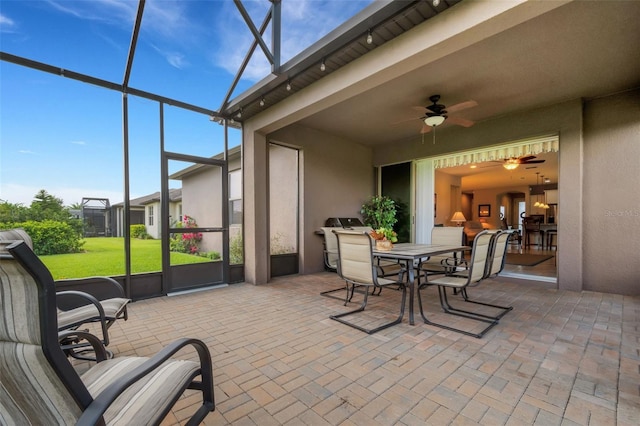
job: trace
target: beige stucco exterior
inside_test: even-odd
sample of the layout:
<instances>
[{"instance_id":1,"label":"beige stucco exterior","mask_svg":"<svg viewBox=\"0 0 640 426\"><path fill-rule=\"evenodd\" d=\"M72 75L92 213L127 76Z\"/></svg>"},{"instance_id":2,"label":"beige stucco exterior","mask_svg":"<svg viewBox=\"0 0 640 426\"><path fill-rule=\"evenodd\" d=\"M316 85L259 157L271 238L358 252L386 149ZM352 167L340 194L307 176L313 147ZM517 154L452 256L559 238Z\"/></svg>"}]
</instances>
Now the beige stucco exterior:
<instances>
[{"instance_id":1,"label":"beige stucco exterior","mask_svg":"<svg viewBox=\"0 0 640 426\"><path fill-rule=\"evenodd\" d=\"M273 140L301 148L302 168L300 272L310 273L322 270L321 242L315 232L328 217L357 215L361 203L374 192L374 166L404 162L482 146L494 145L549 134L559 134L559 203L562 207L562 217L558 229L558 289L589 290L640 295L640 263L632 260L639 248L640 206L637 195L640 182L640 91L634 90L586 102L580 98L480 122L470 129L452 128L439 134L437 144L422 144L419 137L374 148L296 123L306 116L331 107L348 98L402 75L412 69L450 51L457 49L559 6L562 2L531 2L515 11L518 2L491 2L491 7L477 8L471 1L446 29L446 34L436 33L438 25L420 26L297 93L244 123L245 238L245 280L261 285L269 280L268 261L268 193L266 161L267 143Z\"/></svg>"}]
</instances>

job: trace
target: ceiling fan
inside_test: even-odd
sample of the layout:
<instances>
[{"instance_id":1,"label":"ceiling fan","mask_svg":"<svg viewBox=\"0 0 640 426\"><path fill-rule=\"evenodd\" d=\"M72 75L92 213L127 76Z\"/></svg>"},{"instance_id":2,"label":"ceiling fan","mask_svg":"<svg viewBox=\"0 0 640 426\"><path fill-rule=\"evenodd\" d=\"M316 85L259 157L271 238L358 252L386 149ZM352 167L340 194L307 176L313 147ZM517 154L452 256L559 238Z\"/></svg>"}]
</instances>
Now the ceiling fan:
<instances>
[{"instance_id":1,"label":"ceiling fan","mask_svg":"<svg viewBox=\"0 0 640 426\"><path fill-rule=\"evenodd\" d=\"M450 116L450 114L469 108L474 107L478 105L476 101L471 100L463 102L447 107L444 105L438 103L440 99L440 95L433 95L428 98L433 103L425 107L414 107L415 109L422 110L426 108L426 114L419 119L424 122L421 132L422 134L430 132L434 128L442 123L446 120L451 123L464 127L470 127L475 123L471 120L456 116Z\"/></svg>"},{"instance_id":2,"label":"ceiling fan","mask_svg":"<svg viewBox=\"0 0 640 426\"><path fill-rule=\"evenodd\" d=\"M514 170L520 165L543 163L547 160L535 160L536 156L530 155L529 156L513 157L506 159L502 160L504 168L508 170Z\"/></svg>"}]
</instances>

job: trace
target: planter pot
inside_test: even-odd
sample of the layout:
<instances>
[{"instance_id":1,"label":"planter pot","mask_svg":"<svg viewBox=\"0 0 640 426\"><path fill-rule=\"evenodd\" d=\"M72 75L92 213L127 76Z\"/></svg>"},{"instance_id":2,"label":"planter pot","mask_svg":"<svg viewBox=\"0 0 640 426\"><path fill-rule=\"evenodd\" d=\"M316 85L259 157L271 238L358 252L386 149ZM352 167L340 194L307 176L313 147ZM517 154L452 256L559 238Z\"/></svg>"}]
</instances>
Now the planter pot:
<instances>
[{"instance_id":1,"label":"planter pot","mask_svg":"<svg viewBox=\"0 0 640 426\"><path fill-rule=\"evenodd\" d=\"M387 251L392 249L393 248L393 244L391 241L385 240L376 240L376 249L378 250Z\"/></svg>"}]
</instances>

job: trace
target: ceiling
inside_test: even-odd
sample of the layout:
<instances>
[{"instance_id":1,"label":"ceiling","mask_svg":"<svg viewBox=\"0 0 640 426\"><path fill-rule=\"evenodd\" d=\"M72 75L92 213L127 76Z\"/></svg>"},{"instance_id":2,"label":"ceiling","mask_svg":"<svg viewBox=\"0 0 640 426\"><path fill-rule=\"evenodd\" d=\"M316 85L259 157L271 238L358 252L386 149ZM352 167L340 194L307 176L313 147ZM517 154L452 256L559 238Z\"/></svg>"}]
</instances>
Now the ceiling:
<instances>
[{"instance_id":1,"label":"ceiling","mask_svg":"<svg viewBox=\"0 0 640 426\"><path fill-rule=\"evenodd\" d=\"M301 120L301 124L371 146L420 138L423 113L415 107L429 105L429 95L441 94L440 104L451 105L473 99L479 105L459 111L455 115L478 122L580 98L591 99L634 88L640 87L640 56L637 49L640 36L640 1L620 1L596 2L576 1L557 8L538 17L447 56ZM446 171L461 176L471 176L463 186L480 188L497 179L528 180L527 184L534 184L537 171L557 182L557 154L545 154L546 162L534 170L521 167L511 173L500 167L471 169L460 167ZM456 125L446 121L436 129L440 135Z\"/></svg>"}]
</instances>

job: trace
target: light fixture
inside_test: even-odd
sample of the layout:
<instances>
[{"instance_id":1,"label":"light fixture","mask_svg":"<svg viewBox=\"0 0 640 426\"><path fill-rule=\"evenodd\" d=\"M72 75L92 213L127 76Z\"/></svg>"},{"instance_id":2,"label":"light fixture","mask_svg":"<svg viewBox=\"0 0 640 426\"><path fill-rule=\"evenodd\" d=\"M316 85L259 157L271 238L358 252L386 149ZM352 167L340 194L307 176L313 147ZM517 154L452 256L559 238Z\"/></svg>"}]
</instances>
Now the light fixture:
<instances>
[{"instance_id":1,"label":"light fixture","mask_svg":"<svg viewBox=\"0 0 640 426\"><path fill-rule=\"evenodd\" d=\"M242 109L241 107L238 113L237 112L236 118L240 119L241 117L242 119Z\"/></svg>"},{"instance_id":2,"label":"light fixture","mask_svg":"<svg viewBox=\"0 0 640 426\"><path fill-rule=\"evenodd\" d=\"M440 2L440 0L433 0L432 3L434 7L435 7L439 6Z\"/></svg>"},{"instance_id":3,"label":"light fixture","mask_svg":"<svg viewBox=\"0 0 640 426\"><path fill-rule=\"evenodd\" d=\"M461 211L456 211L452 217L451 220L452 222L456 222L457 224L457 226L461 226L461 223L466 221L466 219Z\"/></svg>"},{"instance_id":4,"label":"light fixture","mask_svg":"<svg viewBox=\"0 0 640 426\"><path fill-rule=\"evenodd\" d=\"M287 91L291 91L292 88L291 83L290 81L287 81L286 89Z\"/></svg>"},{"instance_id":5,"label":"light fixture","mask_svg":"<svg viewBox=\"0 0 640 426\"><path fill-rule=\"evenodd\" d=\"M367 35L366 40L367 44L371 45L373 43L373 39L372 35L371 30L369 30Z\"/></svg>"},{"instance_id":6,"label":"light fixture","mask_svg":"<svg viewBox=\"0 0 640 426\"><path fill-rule=\"evenodd\" d=\"M265 99L263 98L261 98L260 103L259 103L262 108L265 104Z\"/></svg>"},{"instance_id":7,"label":"light fixture","mask_svg":"<svg viewBox=\"0 0 640 426\"><path fill-rule=\"evenodd\" d=\"M439 115L431 115L433 116L429 116L425 117L424 122L427 125L433 127L440 125L445 121L445 116Z\"/></svg>"},{"instance_id":8,"label":"light fixture","mask_svg":"<svg viewBox=\"0 0 640 426\"><path fill-rule=\"evenodd\" d=\"M503 165L504 168L508 170L512 170L516 169L519 165L518 159L514 158L510 158L504 161L506 162Z\"/></svg>"},{"instance_id":9,"label":"light fixture","mask_svg":"<svg viewBox=\"0 0 640 426\"><path fill-rule=\"evenodd\" d=\"M320 70L324 72L326 69L325 62L324 59L321 63L320 68Z\"/></svg>"}]
</instances>

